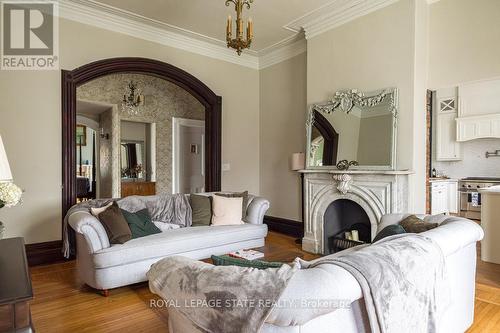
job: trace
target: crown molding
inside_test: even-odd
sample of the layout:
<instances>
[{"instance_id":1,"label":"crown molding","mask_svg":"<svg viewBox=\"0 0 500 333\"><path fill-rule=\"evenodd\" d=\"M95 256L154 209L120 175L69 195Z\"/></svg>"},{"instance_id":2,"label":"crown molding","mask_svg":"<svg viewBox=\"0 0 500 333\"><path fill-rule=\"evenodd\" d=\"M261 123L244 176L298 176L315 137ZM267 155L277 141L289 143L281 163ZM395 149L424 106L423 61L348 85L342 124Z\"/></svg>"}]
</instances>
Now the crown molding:
<instances>
[{"instance_id":1,"label":"crown molding","mask_svg":"<svg viewBox=\"0 0 500 333\"><path fill-rule=\"evenodd\" d=\"M287 29L296 32L304 30L306 40L312 38L329 30L333 29L353 20L397 2L398 0L336 0L323 6L291 22L284 27Z\"/></svg>"},{"instance_id":2,"label":"crown molding","mask_svg":"<svg viewBox=\"0 0 500 333\"><path fill-rule=\"evenodd\" d=\"M295 34L259 51L247 50L239 57L232 49L228 49L225 42L168 24L91 0L59 0L59 16L66 19L116 32L205 56L258 70L265 68L286 60L306 51L306 44L302 33Z\"/></svg>"},{"instance_id":3,"label":"crown molding","mask_svg":"<svg viewBox=\"0 0 500 333\"><path fill-rule=\"evenodd\" d=\"M216 59L259 70L289 59L307 51L307 45L305 39L309 39L348 22L394 3L400 0L335 0L287 24L284 28L296 34L259 51L247 50L239 57L232 49L227 49L226 42L197 33L155 20L127 11L91 0L59 0L59 16L74 21L116 32ZM429 4L440 0L427 0Z\"/></svg>"},{"instance_id":4,"label":"crown molding","mask_svg":"<svg viewBox=\"0 0 500 333\"><path fill-rule=\"evenodd\" d=\"M259 57L259 69L264 69L284 61L292 58L307 51L307 44L306 40L302 38L298 40L291 44L287 44L283 46L276 48L270 49Z\"/></svg>"},{"instance_id":5,"label":"crown molding","mask_svg":"<svg viewBox=\"0 0 500 333\"><path fill-rule=\"evenodd\" d=\"M259 69L259 62L258 53L250 50L244 52L240 57L232 50L227 48L224 42L151 19L129 12L89 0L59 0L59 15L66 19L116 32L122 33L127 35L198 54L236 64L254 69Z\"/></svg>"}]
</instances>

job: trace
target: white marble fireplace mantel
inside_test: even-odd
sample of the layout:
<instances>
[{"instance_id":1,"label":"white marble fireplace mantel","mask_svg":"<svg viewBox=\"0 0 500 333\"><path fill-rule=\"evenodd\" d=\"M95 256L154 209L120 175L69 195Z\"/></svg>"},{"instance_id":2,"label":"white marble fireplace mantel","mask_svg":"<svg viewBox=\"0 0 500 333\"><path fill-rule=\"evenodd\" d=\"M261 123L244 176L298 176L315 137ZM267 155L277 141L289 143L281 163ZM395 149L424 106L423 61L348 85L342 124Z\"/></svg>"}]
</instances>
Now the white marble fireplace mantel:
<instances>
[{"instance_id":1,"label":"white marble fireplace mantel","mask_svg":"<svg viewBox=\"0 0 500 333\"><path fill-rule=\"evenodd\" d=\"M307 169L297 171L304 174L316 173L339 174L365 174L396 175L409 175L414 173L413 171L405 170L365 170L353 169L345 171L346 170L330 169L321 169Z\"/></svg>"},{"instance_id":2,"label":"white marble fireplace mantel","mask_svg":"<svg viewBox=\"0 0 500 333\"><path fill-rule=\"evenodd\" d=\"M359 170L355 169L347 171L332 169L308 169L299 171L304 176L304 236L302 246L305 251L322 254L326 253L325 248L324 229L324 219L325 213L330 204L336 200L345 199L353 201L363 208L370 220L372 240L376 234L378 225L383 214L387 214L408 211L408 177L413 172L406 170Z\"/></svg>"}]
</instances>

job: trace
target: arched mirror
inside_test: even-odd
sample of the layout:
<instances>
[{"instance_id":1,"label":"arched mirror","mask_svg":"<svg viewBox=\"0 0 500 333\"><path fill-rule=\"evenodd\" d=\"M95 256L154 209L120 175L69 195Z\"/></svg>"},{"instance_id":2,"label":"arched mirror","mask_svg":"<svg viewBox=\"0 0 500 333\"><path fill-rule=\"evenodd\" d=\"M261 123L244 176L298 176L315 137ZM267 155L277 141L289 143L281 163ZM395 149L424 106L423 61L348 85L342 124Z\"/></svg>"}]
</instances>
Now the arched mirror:
<instances>
[{"instance_id":1,"label":"arched mirror","mask_svg":"<svg viewBox=\"0 0 500 333\"><path fill-rule=\"evenodd\" d=\"M398 106L398 92L396 88L387 88L376 91L364 93L354 90L338 91L328 102L321 104L315 104L310 107L307 125L307 168L334 167L342 160L355 161L354 168L363 169L376 169L393 170L395 166Z\"/></svg>"}]
</instances>

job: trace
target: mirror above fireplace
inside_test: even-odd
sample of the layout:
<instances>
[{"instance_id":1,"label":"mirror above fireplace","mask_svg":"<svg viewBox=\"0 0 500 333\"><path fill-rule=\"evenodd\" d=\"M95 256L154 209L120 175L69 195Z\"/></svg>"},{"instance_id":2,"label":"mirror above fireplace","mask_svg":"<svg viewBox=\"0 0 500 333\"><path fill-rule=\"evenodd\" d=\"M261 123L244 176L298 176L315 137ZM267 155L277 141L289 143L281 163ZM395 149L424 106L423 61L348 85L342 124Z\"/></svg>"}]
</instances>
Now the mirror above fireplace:
<instances>
[{"instance_id":1,"label":"mirror above fireplace","mask_svg":"<svg viewBox=\"0 0 500 333\"><path fill-rule=\"evenodd\" d=\"M365 170L395 170L396 139L398 108L398 93L397 88L388 88L366 93L354 90L339 91L326 103L312 105L309 109L307 124L307 149L306 164L308 169L321 168L334 168L341 160L355 161L359 164L351 168Z\"/></svg>"}]
</instances>

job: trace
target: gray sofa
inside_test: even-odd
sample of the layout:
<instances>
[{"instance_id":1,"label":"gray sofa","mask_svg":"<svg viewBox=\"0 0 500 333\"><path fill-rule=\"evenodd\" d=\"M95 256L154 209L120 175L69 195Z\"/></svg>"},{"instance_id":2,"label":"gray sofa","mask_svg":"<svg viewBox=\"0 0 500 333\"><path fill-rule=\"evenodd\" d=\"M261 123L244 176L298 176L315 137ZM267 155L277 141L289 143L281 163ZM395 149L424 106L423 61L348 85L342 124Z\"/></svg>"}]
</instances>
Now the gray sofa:
<instances>
[{"instance_id":1,"label":"gray sofa","mask_svg":"<svg viewBox=\"0 0 500 333\"><path fill-rule=\"evenodd\" d=\"M327 264L312 268L299 270L293 277L279 299L277 304L314 304L315 300L347 301L350 305L339 309L331 309L312 306L304 307L282 306L273 308L259 332L266 333L328 333L333 332L366 333L371 332L367 313L361 287L353 275L340 266ZM438 320L436 332L464 332L473 324L476 263L476 243L484 237L483 231L477 223L463 218L440 216L440 220L420 215L419 216L441 224L437 227L421 234L431 239L439 246L444 254L448 284L450 288L450 303ZM202 333L195 324L174 307L169 307L169 333ZM398 223L409 215L403 214L384 215L378 226L379 232L386 226ZM157 272L150 273L150 290L164 299L171 299L158 284L156 277ZM189 268L200 267L201 263L190 263L186 259L186 264ZM171 286L167 289L175 290L176 286ZM410 332L403 329L399 332ZM339 256L334 254L329 257Z\"/></svg>"},{"instance_id":2,"label":"gray sofa","mask_svg":"<svg viewBox=\"0 0 500 333\"><path fill-rule=\"evenodd\" d=\"M175 229L144 237L133 239L123 244L110 244L104 228L97 218L87 212L76 212L68 217L68 223L76 233L77 268L80 279L93 288L103 290L106 296L109 289L140 282L147 281L146 273L152 264L165 257L173 255L181 255L195 259L203 259L208 258L212 255L219 255L240 249L253 248L263 246L267 232L267 225L263 224L263 218L269 206L269 201L263 198L250 195L246 217L244 217L245 224L226 226L204 226Z\"/></svg>"}]
</instances>

